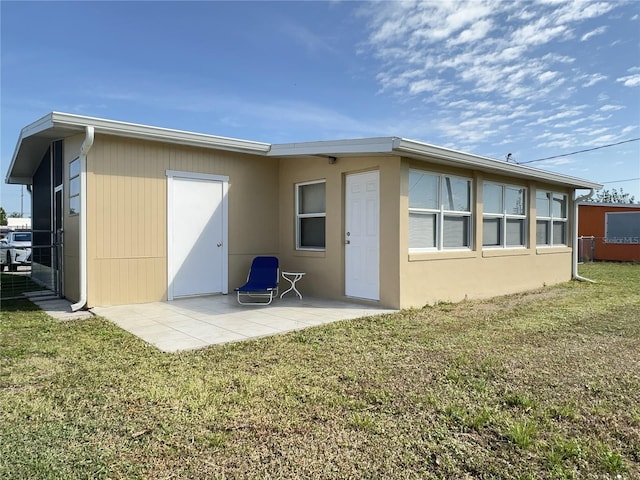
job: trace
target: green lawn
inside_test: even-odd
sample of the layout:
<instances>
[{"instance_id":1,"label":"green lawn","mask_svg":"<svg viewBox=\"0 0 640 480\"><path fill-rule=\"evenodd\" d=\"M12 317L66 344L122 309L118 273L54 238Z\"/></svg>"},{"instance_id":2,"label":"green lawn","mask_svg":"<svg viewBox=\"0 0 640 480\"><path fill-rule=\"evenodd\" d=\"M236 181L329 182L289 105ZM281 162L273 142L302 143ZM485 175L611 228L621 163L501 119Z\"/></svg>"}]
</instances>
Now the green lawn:
<instances>
[{"instance_id":1,"label":"green lawn","mask_svg":"<svg viewBox=\"0 0 640 480\"><path fill-rule=\"evenodd\" d=\"M575 282L490 300L445 304L395 314L338 323L283 335L178 354L163 354L102 319L65 322L55 321L26 302L3 302L0 325L0 478L150 478L154 479L185 478L395 478L640 479L640 265L592 264L581 266L581 275L597 280L597 284Z\"/></svg>"}]
</instances>

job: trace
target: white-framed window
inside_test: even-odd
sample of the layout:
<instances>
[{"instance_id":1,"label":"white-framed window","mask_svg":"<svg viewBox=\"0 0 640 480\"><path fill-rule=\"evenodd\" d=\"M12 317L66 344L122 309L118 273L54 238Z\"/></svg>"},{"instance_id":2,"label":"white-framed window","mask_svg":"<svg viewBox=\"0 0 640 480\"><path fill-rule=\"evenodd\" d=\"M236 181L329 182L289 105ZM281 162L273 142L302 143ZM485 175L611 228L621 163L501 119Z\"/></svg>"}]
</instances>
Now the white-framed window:
<instances>
[{"instance_id":1,"label":"white-framed window","mask_svg":"<svg viewBox=\"0 0 640 480\"><path fill-rule=\"evenodd\" d=\"M526 247L527 218L526 191L525 187L488 182L484 182L483 187L483 246L503 248L512 247Z\"/></svg>"},{"instance_id":2,"label":"white-framed window","mask_svg":"<svg viewBox=\"0 0 640 480\"><path fill-rule=\"evenodd\" d=\"M68 201L69 209L69 215L78 215L80 212L80 161L78 157L69 163L69 203Z\"/></svg>"},{"instance_id":3,"label":"white-framed window","mask_svg":"<svg viewBox=\"0 0 640 480\"><path fill-rule=\"evenodd\" d=\"M566 194L542 190L536 190L536 244L540 246L562 246L567 245L568 203Z\"/></svg>"},{"instance_id":4,"label":"white-framed window","mask_svg":"<svg viewBox=\"0 0 640 480\"><path fill-rule=\"evenodd\" d=\"M461 249L471 249L472 216L471 209L471 193L472 179L411 169L409 173L409 251L414 252L422 252Z\"/></svg>"},{"instance_id":5,"label":"white-framed window","mask_svg":"<svg viewBox=\"0 0 640 480\"><path fill-rule=\"evenodd\" d=\"M325 250L326 201L326 182L322 180L295 184L296 222L296 249L301 250Z\"/></svg>"}]
</instances>

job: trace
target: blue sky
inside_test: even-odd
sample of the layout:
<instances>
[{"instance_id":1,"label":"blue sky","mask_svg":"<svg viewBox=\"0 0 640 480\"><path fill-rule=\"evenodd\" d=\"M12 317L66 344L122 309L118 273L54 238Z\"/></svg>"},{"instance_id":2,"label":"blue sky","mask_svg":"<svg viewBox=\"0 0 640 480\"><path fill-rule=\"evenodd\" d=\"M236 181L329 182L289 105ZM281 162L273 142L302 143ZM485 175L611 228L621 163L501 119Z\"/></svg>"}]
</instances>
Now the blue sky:
<instances>
[{"instance_id":1,"label":"blue sky","mask_svg":"<svg viewBox=\"0 0 640 480\"><path fill-rule=\"evenodd\" d=\"M53 110L272 143L381 136L399 136L500 159L509 154L520 163L640 138L640 1L568 1L440 0L417 2L1 2L1 164L3 180L21 128ZM622 188L640 201L640 141L632 141L611 147L529 164L540 168L606 183L605 188ZM20 187L2 185L2 204L8 212L20 211Z\"/></svg>"}]
</instances>

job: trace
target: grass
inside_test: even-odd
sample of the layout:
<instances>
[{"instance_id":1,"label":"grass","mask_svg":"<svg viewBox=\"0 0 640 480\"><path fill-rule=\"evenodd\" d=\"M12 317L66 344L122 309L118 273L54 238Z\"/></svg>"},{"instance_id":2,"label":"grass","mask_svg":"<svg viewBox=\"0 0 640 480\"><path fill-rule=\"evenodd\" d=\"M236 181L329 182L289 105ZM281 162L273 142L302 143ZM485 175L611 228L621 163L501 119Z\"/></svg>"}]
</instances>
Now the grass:
<instances>
[{"instance_id":1,"label":"grass","mask_svg":"<svg viewBox=\"0 0 640 480\"><path fill-rule=\"evenodd\" d=\"M381 478L630 479L640 476L640 265L594 264L581 266L581 275L597 280L597 284L574 282L490 300L438 305L377 317L337 323L283 335L178 354L163 354L101 318L69 322L55 321L25 301L2 302L0 328L0 478L70 479L83 478L220 478Z\"/></svg>"},{"instance_id":2,"label":"grass","mask_svg":"<svg viewBox=\"0 0 640 480\"><path fill-rule=\"evenodd\" d=\"M42 290L43 288L35 283L27 276L23 274L9 274L0 272L0 298L4 300L10 298L21 297L24 292Z\"/></svg>"}]
</instances>

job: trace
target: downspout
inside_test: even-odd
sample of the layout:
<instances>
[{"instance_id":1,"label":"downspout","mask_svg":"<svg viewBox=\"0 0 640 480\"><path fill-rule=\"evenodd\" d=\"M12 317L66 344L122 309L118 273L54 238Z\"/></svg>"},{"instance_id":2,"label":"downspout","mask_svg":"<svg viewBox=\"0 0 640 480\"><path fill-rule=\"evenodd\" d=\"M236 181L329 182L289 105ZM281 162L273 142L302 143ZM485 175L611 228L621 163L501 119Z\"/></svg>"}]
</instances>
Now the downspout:
<instances>
[{"instance_id":1,"label":"downspout","mask_svg":"<svg viewBox=\"0 0 640 480\"><path fill-rule=\"evenodd\" d=\"M71 310L74 312L83 308L87 302L87 155L94 142L94 126L86 126L86 136L81 148L79 160L80 162L80 213L79 217L80 223L80 240L79 245L80 263L80 297L79 301L71 306Z\"/></svg>"},{"instance_id":2,"label":"downspout","mask_svg":"<svg viewBox=\"0 0 640 480\"><path fill-rule=\"evenodd\" d=\"M575 198L574 201L573 228L573 238L572 261L572 278L579 281L583 281L592 283L596 283L595 281L581 276L578 273L578 217L579 203L592 197L595 192L593 188L591 188L588 194Z\"/></svg>"}]
</instances>

